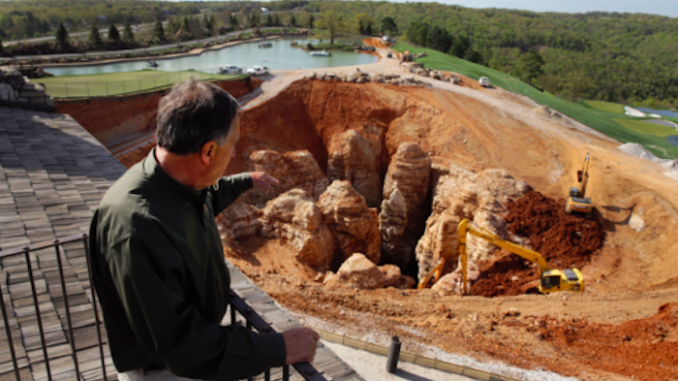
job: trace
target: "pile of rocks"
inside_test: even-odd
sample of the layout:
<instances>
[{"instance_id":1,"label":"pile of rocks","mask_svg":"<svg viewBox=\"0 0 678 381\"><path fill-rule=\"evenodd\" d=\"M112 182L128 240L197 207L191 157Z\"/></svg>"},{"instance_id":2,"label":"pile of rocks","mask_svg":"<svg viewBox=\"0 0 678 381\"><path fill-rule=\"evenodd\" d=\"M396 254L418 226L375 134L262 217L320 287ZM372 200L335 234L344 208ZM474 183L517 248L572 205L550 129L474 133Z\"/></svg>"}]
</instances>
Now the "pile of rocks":
<instances>
[{"instance_id":1,"label":"pile of rocks","mask_svg":"<svg viewBox=\"0 0 678 381\"><path fill-rule=\"evenodd\" d=\"M430 69L423 66L423 64L414 62L402 62L401 65L402 69L406 72L439 80L455 84L459 84L462 82L461 77L455 74L451 73L448 75L440 71Z\"/></svg>"},{"instance_id":2,"label":"pile of rocks","mask_svg":"<svg viewBox=\"0 0 678 381\"><path fill-rule=\"evenodd\" d=\"M28 78L22 75L17 69L10 67L2 67L0 70L0 99L6 101L21 102L54 106L54 100L50 95L45 92L44 86L30 82Z\"/></svg>"},{"instance_id":3,"label":"pile of rocks","mask_svg":"<svg viewBox=\"0 0 678 381\"><path fill-rule=\"evenodd\" d=\"M410 76L401 78L401 76L397 74L384 74L378 73L371 77L368 73L357 71L350 75L346 74L340 75L333 73L313 73L306 78L320 80L341 82L360 83L366 83L370 82L391 84L398 85L427 85L423 82Z\"/></svg>"}]
</instances>

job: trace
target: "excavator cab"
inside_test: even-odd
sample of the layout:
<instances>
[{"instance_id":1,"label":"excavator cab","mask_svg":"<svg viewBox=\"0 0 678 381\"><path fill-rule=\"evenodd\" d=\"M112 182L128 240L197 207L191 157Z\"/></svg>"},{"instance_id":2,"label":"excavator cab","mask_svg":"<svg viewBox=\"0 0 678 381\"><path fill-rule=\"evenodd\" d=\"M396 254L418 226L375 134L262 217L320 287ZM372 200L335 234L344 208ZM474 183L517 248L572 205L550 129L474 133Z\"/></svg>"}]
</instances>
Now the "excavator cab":
<instances>
[{"instance_id":1,"label":"excavator cab","mask_svg":"<svg viewBox=\"0 0 678 381\"><path fill-rule=\"evenodd\" d=\"M538 288L540 293L546 294L552 292L563 291L584 292L585 284L583 276L578 269L568 269L566 270L552 270L544 271L541 276L541 286Z\"/></svg>"}]
</instances>

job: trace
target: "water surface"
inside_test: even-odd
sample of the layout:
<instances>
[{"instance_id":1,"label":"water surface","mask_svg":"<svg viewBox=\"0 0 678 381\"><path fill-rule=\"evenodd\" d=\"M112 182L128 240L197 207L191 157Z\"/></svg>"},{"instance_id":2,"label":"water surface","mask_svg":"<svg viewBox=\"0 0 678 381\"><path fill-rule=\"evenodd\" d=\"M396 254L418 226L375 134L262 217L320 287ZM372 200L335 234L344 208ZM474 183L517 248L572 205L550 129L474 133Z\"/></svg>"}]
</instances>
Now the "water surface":
<instances>
[{"instance_id":1,"label":"water surface","mask_svg":"<svg viewBox=\"0 0 678 381\"><path fill-rule=\"evenodd\" d=\"M311 56L305 51L300 48L290 46L292 39L272 40L272 48L258 48L258 42L246 43L218 50L204 52L200 55L166 59L153 58L159 65L158 70L167 71L178 71L192 69L199 71L214 72L221 66L234 65L245 69L256 65L265 66L272 70L287 69L302 69L362 65L378 62L378 57L362 53L332 51L331 57L321 57ZM132 62L115 63L100 65L61 67L51 67L46 70L56 76L112 73L134 71L149 68L147 61L136 61ZM301 44L306 43L306 40L296 40Z\"/></svg>"},{"instance_id":2,"label":"water surface","mask_svg":"<svg viewBox=\"0 0 678 381\"><path fill-rule=\"evenodd\" d=\"M642 111L646 113L652 113L664 116L674 117L678 117L678 113L668 110L656 110L647 108L633 107L636 109Z\"/></svg>"}]
</instances>

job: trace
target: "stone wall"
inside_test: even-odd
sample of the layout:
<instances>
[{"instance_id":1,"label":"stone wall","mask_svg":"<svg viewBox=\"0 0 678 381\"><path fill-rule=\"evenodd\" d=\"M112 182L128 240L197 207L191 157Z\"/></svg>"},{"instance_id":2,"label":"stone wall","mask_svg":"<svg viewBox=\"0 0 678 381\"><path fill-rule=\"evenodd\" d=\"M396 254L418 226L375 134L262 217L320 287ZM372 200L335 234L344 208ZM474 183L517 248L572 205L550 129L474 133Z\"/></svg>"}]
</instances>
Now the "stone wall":
<instances>
[{"instance_id":1,"label":"stone wall","mask_svg":"<svg viewBox=\"0 0 678 381\"><path fill-rule=\"evenodd\" d=\"M15 102L20 102L38 104L45 104L49 106L54 106L54 99L45 92L44 86L31 82L28 78L24 76L16 69L12 67L0 67L0 100Z\"/></svg>"}]
</instances>

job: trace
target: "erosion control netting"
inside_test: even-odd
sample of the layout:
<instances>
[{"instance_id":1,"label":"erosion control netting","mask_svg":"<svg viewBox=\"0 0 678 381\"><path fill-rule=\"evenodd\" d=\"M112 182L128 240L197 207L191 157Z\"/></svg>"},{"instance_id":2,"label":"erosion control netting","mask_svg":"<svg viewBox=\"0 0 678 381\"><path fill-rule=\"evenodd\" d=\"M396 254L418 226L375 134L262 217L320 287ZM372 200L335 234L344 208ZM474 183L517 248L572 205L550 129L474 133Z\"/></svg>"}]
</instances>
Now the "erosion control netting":
<instances>
[{"instance_id":1,"label":"erosion control netting","mask_svg":"<svg viewBox=\"0 0 678 381\"><path fill-rule=\"evenodd\" d=\"M599 223L580 216L564 214L564 206L536 191L530 191L520 199L510 202L507 206L508 213L505 217L509 231L518 236L529 238L533 250L541 254L547 261L551 269L581 268L590 261L591 256L603 245L605 234ZM493 259L480 264L480 275L472 289L472 294L490 297L516 295L524 293L539 277L538 268L518 256L502 250L496 254Z\"/></svg>"}]
</instances>

